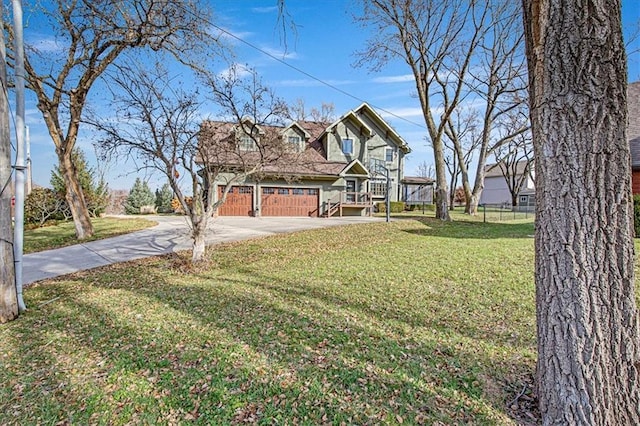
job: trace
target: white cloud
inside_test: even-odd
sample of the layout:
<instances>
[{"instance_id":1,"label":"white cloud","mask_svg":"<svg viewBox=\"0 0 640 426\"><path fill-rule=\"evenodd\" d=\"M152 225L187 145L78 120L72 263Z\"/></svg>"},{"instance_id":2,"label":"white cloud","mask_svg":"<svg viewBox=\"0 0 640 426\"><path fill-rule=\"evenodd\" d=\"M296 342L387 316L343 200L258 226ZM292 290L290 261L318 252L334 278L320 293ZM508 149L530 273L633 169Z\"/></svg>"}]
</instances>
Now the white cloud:
<instances>
[{"instance_id":1,"label":"white cloud","mask_svg":"<svg viewBox=\"0 0 640 426\"><path fill-rule=\"evenodd\" d=\"M298 59L298 56L296 52L287 51L268 47L264 47L260 49L272 56L281 60L294 59Z\"/></svg>"},{"instance_id":2,"label":"white cloud","mask_svg":"<svg viewBox=\"0 0 640 426\"><path fill-rule=\"evenodd\" d=\"M229 67L219 72L218 77L226 79L234 77L237 78L242 78L251 74L251 69L244 65L238 63L234 63Z\"/></svg>"},{"instance_id":3,"label":"white cloud","mask_svg":"<svg viewBox=\"0 0 640 426\"><path fill-rule=\"evenodd\" d=\"M372 79L371 82L381 84L397 83L412 82L416 80L413 74L405 74L403 75L389 76L377 77Z\"/></svg>"},{"instance_id":4,"label":"white cloud","mask_svg":"<svg viewBox=\"0 0 640 426\"><path fill-rule=\"evenodd\" d=\"M384 118L397 118L399 117L409 119L407 118L419 117L423 117L422 109L419 107L400 107L396 108L385 108L385 111L380 111L381 116Z\"/></svg>"},{"instance_id":5,"label":"white cloud","mask_svg":"<svg viewBox=\"0 0 640 426\"><path fill-rule=\"evenodd\" d=\"M42 53L53 53L63 51L67 48L67 43L60 40L52 36L36 36L36 37L27 41L29 46Z\"/></svg>"}]
</instances>

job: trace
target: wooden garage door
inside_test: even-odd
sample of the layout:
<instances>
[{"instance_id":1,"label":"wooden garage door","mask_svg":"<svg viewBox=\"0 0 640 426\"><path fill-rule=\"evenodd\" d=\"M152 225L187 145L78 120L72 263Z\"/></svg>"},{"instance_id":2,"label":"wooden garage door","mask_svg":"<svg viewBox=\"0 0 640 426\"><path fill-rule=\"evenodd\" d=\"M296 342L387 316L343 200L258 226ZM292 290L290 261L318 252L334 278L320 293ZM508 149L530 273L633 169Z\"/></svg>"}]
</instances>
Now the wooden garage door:
<instances>
[{"instance_id":1,"label":"wooden garage door","mask_svg":"<svg viewBox=\"0 0 640 426\"><path fill-rule=\"evenodd\" d=\"M226 201L218 209L218 216L251 216L253 213L253 194L252 187L248 186L233 186L227 195ZM224 190L224 186L218 186L218 200L221 197Z\"/></svg>"},{"instance_id":2,"label":"wooden garage door","mask_svg":"<svg viewBox=\"0 0 640 426\"><path fill-rule=\"evenodd\" d=\"M319 193L318 189L310 188L293 188L271 187L263 187L261 197L261 215L266 216L318 216L318 211Z\"/></svg>"}]
</instances>

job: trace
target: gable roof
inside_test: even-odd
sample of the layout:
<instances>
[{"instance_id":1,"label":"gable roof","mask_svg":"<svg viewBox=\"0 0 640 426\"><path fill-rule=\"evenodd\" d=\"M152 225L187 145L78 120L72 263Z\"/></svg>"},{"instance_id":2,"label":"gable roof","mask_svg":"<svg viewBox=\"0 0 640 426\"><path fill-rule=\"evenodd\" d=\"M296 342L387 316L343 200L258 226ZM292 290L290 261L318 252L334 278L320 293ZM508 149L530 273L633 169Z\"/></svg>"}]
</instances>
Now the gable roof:
<instances>
[{"instance_id":1,"label":"gable roof","mask_svg":"<svg viewBox=\"0 0 640 426\"><path fill-rule=\"evenodd\" d=\"M497 177L504 178L501 168L499 167L499 163L489 164L485 165L485 178ZM528 162L526 160L522 160L517 163L516 168L516 175L521 175L525 172L525 168ZM534 168L532 163L530 171Z\"/></svg>"},{"instance_id":2,"label":"gable roof","mask_svg":"<svg viewBox=\"0 0 640 426\"><path fill-rule=\"evenodd\" d=\"M628 122L627 129L627 138L629 142L633 169L640 168L640 81L632 83L629 83L627 87Z\"/></svg>"},{"instance_id":3,"label":"gable roof","mask_svg":"<svg viewBox=\"0 0 640 426\"><path fill-rule=\"evenodd\" d=\"M384 139L390 138L405 154L411 153L411 149L407 143L370 105L365 102L356 108L347 112L335 121L327 126L324 130L323 134L319 135L318 138L324 134L332 131L332 129L340 123L346 120L350 120L359 125L362 131L368 136L372 136L376 133L359 117L365 114L381 128L385 130Z\"/></svg>"},{"instance_id":4,"label":"gable roof","mask_svg":"<svg viewBox=\"0 0 640 426\"><path fill-rule=\"evenodd\" d=\"M354 110L355 113L360 114L366 113L379 126L383 128L387 131L387 136L391 138L406 155L412 151L409 146L399 134L368 104L369 103L364 102Z\"/></svg>"},{"instance_id":5,"label":"gable roof","mask_svg":"<svg viewBox=\"0 0 640 426\"><path fill-rule=\"evenodd\" d=\"M344 176L348 175L355 176L368 176L369 173L366 167L357 159L355 159L345 166L341 172L340 171L340 176L344 177Z\"/></svg>"}]
</instances>

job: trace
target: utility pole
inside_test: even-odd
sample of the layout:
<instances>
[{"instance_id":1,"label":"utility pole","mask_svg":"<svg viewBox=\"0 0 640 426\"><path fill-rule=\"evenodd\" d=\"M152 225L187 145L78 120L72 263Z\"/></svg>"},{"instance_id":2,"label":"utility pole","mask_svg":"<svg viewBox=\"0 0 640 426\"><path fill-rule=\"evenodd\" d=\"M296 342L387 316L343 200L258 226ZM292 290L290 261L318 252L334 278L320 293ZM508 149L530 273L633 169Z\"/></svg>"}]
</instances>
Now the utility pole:
<instances>
[{"instance_id":1,"label":"utility pole","mask_svg":"<svg viewBox=\"0 0 640 426\"><path fill-rule=\"evenodd\" d=\"M13 260L13 246L11 204L12 197L11 188L11 145L9 125L9 115L8 92L6 65L6 51L3 31L0 31L0 323L4 323L17 318L19 313L15 279L15 266ZM2 23L3 11L2 3L0 3L0 24Z\"/></svg>"},{"instance_id":2,"label":"utility pole","mask_svg":"<svg viewBox=\"0 0 640 426\"><path fill-rule=\"evenodd\" d=\"M15 126L16 132L16 151L15 178L15 209L14 232L14 255L16 286L19 311L27 310L22 297L23 283L23 246L24 224L25 178L25 125L24 121L25 113L25 79L23 30L22 7L21 0L13 0L14 41L15 61L16 120Z\"/></svg>"},{"instance_id":3,"label":"utility pole","mask_svg":"<svg viewBox=\"0 0 640 426\"><path fill-rule=\"evenodd\" d=\"M26 180L27 178L26 187L26 196L29 196L31 193L33 188L32 177L32 166L31 157L30 140L30 136L29 127L25 125L26 145L26 161L27 173Z\"/></svg>"}]
</instances>

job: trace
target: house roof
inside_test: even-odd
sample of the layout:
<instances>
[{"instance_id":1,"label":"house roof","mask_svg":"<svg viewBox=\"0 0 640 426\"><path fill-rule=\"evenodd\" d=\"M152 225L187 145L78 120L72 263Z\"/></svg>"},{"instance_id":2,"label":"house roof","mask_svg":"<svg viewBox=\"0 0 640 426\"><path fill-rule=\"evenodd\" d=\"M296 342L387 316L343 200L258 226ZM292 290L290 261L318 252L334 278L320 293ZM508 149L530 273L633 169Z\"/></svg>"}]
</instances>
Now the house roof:
<instances>
[{"instance_id":1,"label":"house roof","mask_svg":"<svg viewBox=\"0 0 640 426\"><path fill-rule=\"evenodd\" d=\"M640 81L632 83L629 83L627 87L628 122L627 132L627 136L630 146L632 165L632 169L640 168Z\"/></svg>"},{"instance_id":2,"label":"house roof","mask_svg":"<svg viewBox=\"0 0 640 426\"><path fill-rule=\"evenodd\" d=\"M435 183L435 181L433 178L427 177L410 176L406 176L402 179L401 183L415 185L431 185Z\"/></svg>"},{"instance_id":3,"label":"house roof","mask_svg":"<svg viewBox=\"0 0 640 426\"><path fill-rule=\"evenodd\" d=\"M499 177L504 178L501 168L497 165L500 163L494 163L485 165L485 178L490 177ZM529 162L525 160L517 162L516 173L517 175L521 175L525 172L525 168Z\"/></svg>"},{"instance_id":4,"label":"house roof","mask_svg":"<svg viewBox=\"0 0 640 426\"><path fill-rule=\"evenodd\" d=\"M374 135L374 130L363 121L361 117L365 112L370 119L386 132L385 137L390 139L405 153L410 152L410 148L402 138L368 104L364 103L357 108L348 112L333 123L300 120L292 123L287 126L255 125L255 129L262 135L282 136L288 129L297 128L303 133L306 139L306 149L300 153L285 154L281 152L271 155L275 158L262 168L262 173L267 174L292 175L312 177L333 176L340 176L346 173L368 174L367 168L358 161L357 164L337 161L328 161L322 139L323 135L344 120L349 120L360 126L367 135ZM207 152L201 155L209 156L211 163L234 165L257 163L260 159L261 153L244 152L241 159L235 148L234 133L238 126L236 123L209 120L202 123L199 137L200 141L209 141ZM254 126L250 120L243 120L243 123ZM202 156L199 155L196 161L202 163Z\"/></svg>"}]
</instances>

